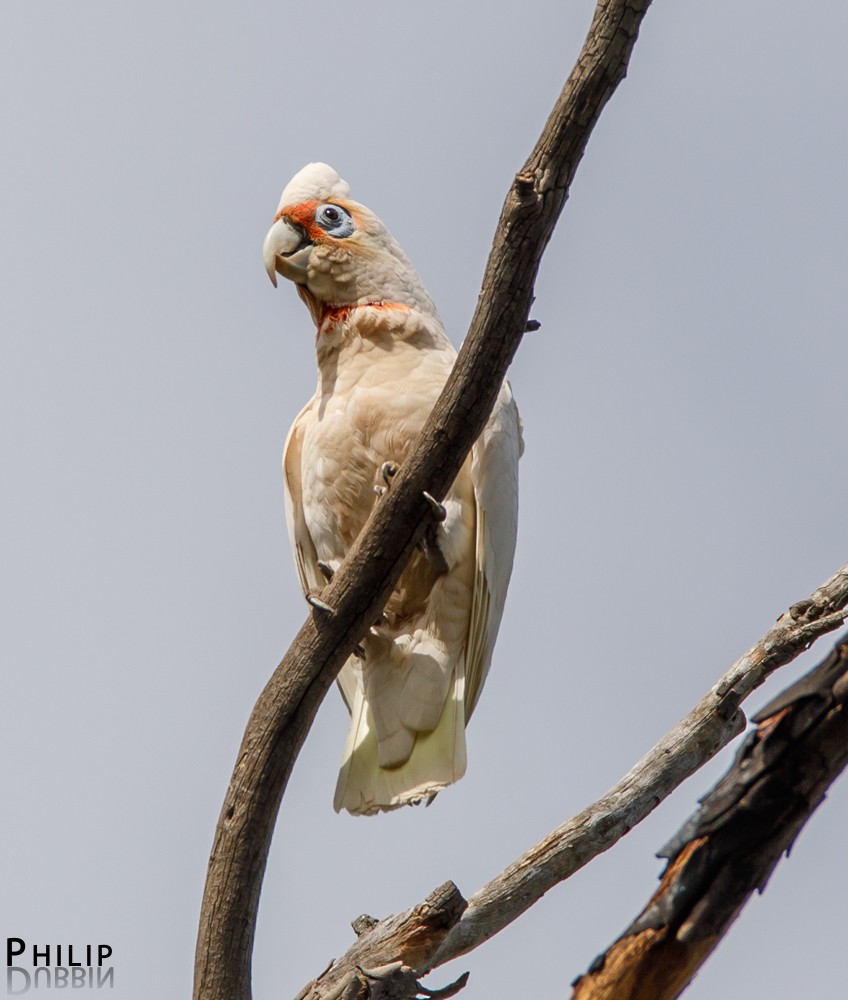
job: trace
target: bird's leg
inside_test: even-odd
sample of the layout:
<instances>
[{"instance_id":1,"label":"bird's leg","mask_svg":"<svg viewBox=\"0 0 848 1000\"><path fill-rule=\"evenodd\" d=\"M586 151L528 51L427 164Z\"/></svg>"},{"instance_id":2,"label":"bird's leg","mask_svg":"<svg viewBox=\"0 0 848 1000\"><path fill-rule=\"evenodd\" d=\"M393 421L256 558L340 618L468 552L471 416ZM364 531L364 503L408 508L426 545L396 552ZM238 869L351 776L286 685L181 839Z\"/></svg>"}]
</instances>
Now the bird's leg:
<instances>
[{"instance_id":1,"label":"bird's leg","mask_svg":"<svg viewBox=\"0 0 848 1000\"><path fill-rule=\"evenodd\" d=\"M423 536L418 543L418 547L435 573L440 576L446 574L449 568L444 556L438 544L437 535L437 525L433 523L428 523L425 528Z\"/></svg>"},{"instance_id":2,"label":"bird's leg","mask_svg":"<svg viewBox=\"0 0 848 1000\"><path fill-rule=\"evenodd\" d=\"M422 537L418 544L418 548L424 555L434 572L438 575L443 575L448 572L449 567L438 544L438 526L445 521L447 514L445 507L440 503L428 492L424 491L423 495L430 509L430 515Z\"/></svg>"}]
</instances>

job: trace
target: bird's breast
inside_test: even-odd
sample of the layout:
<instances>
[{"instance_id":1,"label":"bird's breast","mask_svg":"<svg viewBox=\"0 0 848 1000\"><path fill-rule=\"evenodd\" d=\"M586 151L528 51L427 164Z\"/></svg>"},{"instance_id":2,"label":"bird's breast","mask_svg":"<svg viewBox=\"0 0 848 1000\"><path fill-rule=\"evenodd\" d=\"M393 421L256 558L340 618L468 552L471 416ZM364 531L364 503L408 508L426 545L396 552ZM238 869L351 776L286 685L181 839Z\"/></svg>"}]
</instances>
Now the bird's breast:
<instances>
[{"instance_id":1,"label":"bird's breast","mask_svg":"<svg viewBox=\"0 0 848 1000\"><path fill-rule=\"evenodd\" d=\"M402 339L381 331L369 337L348 337L323 361L319 358L318 390L313 400L303 438L302 473L304 515L321 561L341 560L366 521L376 498L374 487L384 485L379 472L384 462L404 462L415 444L450 371L455 355L449 343L421 347L414 337Z\"/></svg>"}]
</instances>

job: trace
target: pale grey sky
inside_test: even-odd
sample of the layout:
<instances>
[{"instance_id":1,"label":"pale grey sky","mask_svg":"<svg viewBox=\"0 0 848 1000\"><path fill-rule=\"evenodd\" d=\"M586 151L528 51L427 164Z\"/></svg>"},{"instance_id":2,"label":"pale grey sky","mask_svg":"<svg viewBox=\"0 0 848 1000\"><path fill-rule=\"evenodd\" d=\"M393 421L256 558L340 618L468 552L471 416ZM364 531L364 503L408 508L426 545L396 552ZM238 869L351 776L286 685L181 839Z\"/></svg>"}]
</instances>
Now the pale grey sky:
<instances>
[{"instance_id":1,"label":"pale grey sky","mask_svg":"<svg viewBox=\"0 0 848 1000\"><path fill-rule=\"evenodd\" d=\"M285 533L279 459L287 428L315 384L310 319L290 286L273 291L262 268L261 243L286 180L308 160L329 161L389 226L419 270L456 342L465 334L503 194L534 140L586 34L593 2L288 4L44 2L4 5L0 41L0 124L3 140L1 421L3 465L2 637L6 821L1 836L2 933L36 942L110 942L120 1000L188 996L199 902L212 834L244 724L257 694L305 616ZM510 373L525 423L519 546L512 588L490 678L469 732L469 774L430 807L367 820L335 816L330 801L348 720L335 691L322 708L285 797L263 892L254 965L256 999L292 996L352 941L349 921L364 911L379 917L410 905L449 877L468 895L551 828L602 794L792 602L805 596L846 559L845 359L848 198L845 188L848 8L834 0L809 5L676 1L651 8L626 80L602 116L541 271L534 314L543 327L526 338ZM631 921L653 889L662 866L653 856L727 764L726 755L684 786L644 824L486 946L431 978L431 988L470 968L466 997L567 996L567 985ZM843 779L686 996L695 1000L836 995L844 980L847 790ZM751 712L828 650L827 640L749 701Z\"/></svg>"}]
</instances>

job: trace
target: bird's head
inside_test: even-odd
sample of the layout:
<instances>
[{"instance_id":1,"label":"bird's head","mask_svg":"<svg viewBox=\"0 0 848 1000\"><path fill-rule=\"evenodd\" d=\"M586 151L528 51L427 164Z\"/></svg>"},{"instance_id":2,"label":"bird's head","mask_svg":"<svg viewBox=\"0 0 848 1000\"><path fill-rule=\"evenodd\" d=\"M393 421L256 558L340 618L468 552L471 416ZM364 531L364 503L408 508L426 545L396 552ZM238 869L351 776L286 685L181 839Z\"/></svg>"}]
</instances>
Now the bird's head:
<instances>
[{"instance_id":1,"label":"bird's head","mask_svg":"<svg viewBox=\"0 0 848 1000\"><path fill-rule=\"evenodd\" d=\"M416 272L379 218L367 208L349 199L350 186L330 167L323 163L311 163L298 172L285 188L272 226L265 238L263 253L266 269L274 286L277 273L293 281L318 325L329 310L370 304L397 303L435 316L435 309Z\"/></svg>"}]
</instances>

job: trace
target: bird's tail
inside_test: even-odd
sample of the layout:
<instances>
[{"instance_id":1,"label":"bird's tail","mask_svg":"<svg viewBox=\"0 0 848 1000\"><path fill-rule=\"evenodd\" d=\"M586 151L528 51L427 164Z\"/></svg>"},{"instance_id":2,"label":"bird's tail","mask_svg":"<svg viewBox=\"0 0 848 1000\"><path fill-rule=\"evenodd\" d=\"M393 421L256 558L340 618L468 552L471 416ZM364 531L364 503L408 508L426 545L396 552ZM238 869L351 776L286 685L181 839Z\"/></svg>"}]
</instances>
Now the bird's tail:
<instances>
[{"instance_id":1,"label":"bird's tail","mask_svg":"<svg viewBox=\"0 0 848 1000\"><path fill-rule=\"evenodd\" d=\"M381 767L378 762L378 750L374 721L362 684L357 684L348 701L352 716L334 799L334 807L337 812L344 808L354 815L367 815L429 800L440 790L462 777L466 769L464 688L465 684L464 662L461 657L456 666L442 712L434 730L417 734L411 755L403 764L395 767Z\"/></svg>"}]
</instances>

